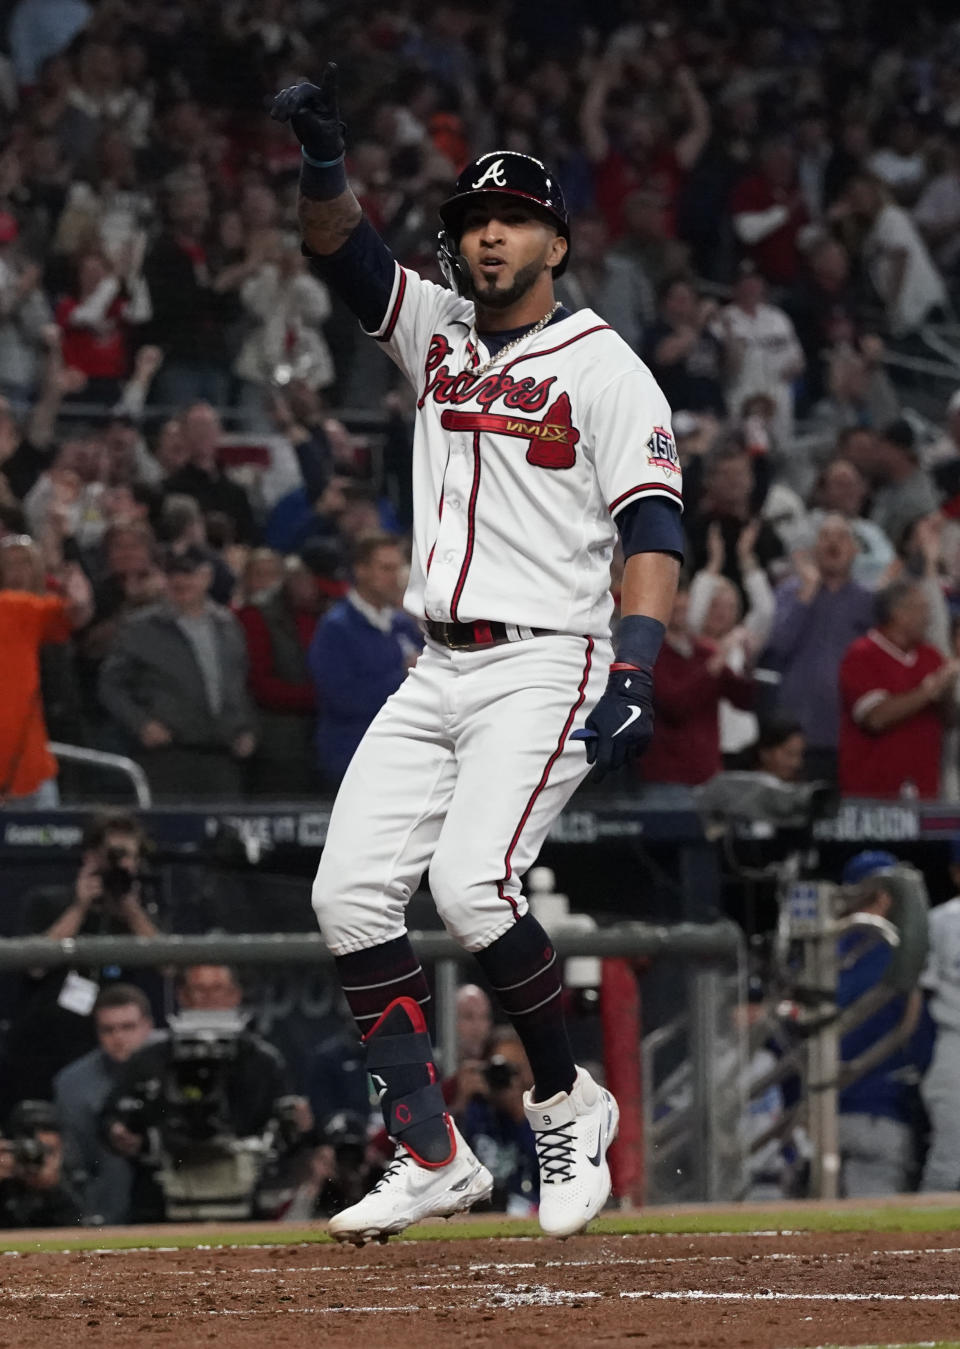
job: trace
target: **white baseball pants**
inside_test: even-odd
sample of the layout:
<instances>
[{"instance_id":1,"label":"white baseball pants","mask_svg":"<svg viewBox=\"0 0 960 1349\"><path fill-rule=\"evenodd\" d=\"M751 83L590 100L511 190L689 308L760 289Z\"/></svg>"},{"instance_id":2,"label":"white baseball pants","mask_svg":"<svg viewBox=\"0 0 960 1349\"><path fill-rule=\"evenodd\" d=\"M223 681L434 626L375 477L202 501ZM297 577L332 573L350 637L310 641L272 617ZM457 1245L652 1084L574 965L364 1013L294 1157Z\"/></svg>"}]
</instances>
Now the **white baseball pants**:
<instances>
[{"instance_id":1,"label":"white baseball pants","mask_svg":"<svg viewBox=\"0 0 960 1349\"><path fill-rule=\"evenodd\" d=\"M451 651L429 640L415 668L377 715L352 759L337 796L313 889L313 903L324 939L338 956L395 939L405 932L405 907L428 865L430 888L447 931L471 952L492 944L527 910L519 880L537 856L552 823L588 771L583 742L568 739L583 724L605 687L612 650L608 641L558 634L472 651Z\"/></svg>"}]
</instances>

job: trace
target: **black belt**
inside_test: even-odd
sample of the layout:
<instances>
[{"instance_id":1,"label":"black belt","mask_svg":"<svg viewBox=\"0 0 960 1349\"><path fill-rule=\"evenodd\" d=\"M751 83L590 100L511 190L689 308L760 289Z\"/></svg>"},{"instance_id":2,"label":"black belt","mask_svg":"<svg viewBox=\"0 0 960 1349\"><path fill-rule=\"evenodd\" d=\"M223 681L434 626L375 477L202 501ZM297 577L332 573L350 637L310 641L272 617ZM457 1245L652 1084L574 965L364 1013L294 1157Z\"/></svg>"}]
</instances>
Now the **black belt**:
<instances>
[{"instance_id":1,"label":"black belt","mask_svg":"<svg viewBox=\"0 0 960 1349\"><path fill-rule=\"evenodd\" d=\"M434 641L452 650L473 650L541 636L555 635L554 630L550 630L517 625L509 625L498 621L442 622L428 620L426 624L427 635Z\"/></svg>"}]
</instances>

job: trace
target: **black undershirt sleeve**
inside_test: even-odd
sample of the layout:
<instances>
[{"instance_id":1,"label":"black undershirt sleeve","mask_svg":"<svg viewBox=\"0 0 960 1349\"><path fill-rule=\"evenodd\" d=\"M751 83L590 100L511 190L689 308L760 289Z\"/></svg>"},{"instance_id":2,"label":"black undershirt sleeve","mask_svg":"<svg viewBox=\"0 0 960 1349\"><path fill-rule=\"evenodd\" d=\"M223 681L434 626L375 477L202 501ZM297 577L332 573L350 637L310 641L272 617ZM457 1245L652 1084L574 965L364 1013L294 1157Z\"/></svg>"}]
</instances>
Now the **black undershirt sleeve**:
<instances>
[{"instance_id":1,"label":"black undershirt sleeve","mask_svg":"<svg viewBox=\"0 0 960 1349\"><path fill-rule=\"evenodd\" d=\"M684 557L684 536L679 505L661 496L648 496L629 503L616 514L615 519L621 538L625 558L644 552L662 552L675 555L682 564Z\"/></svg>"},{"instance_id":2,"label":"black undershirt sleeve","mask_svg":"<svg viewBox=\"0 0 960 1349\"><path fill-rule=\"evenodd\" d=\"M308 254L310 271L348 306L368 332L376 331L382 324L386 315L395 280L395 259L365 215L341 247L334 253L322 255Z\"/></svg>"}]
</instances>

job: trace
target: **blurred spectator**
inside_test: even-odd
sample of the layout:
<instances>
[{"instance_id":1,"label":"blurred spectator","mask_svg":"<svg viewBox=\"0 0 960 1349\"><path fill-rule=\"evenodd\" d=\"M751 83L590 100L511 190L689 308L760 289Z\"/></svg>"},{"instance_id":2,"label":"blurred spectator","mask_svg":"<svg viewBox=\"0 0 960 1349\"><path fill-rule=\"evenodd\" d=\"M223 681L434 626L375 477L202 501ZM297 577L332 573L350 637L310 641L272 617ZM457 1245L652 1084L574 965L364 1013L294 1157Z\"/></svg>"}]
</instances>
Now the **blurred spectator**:
<instances>
[{"instance_id":1,"label":"blurred spectator","mask_svg":"<svg viewBox=\"0 0 960 1349\"><path fill-rule=\"evenodd\" d=\"M749 606L745 614L738 590L724 573L725 551L720 525L715 520L708 529L708 566L694 576L690 588L688 621L691 634L704 637L725 653L728 667L737 674L751 673L759 653L766 644L774 614L774 597L768 580L752 551L760 528L756 520L742 532L737 542L740 571ZM756 718L752 712L743 711L724 700L720 704L720 746L724 756L738 753L754 740L757 732Z\"/></svg>"},{"instance_id":2,"label":"blurred spectator","mask_svg":"<svg viewBox=\"0 0 960 1349\"><path fill-rule=\"evenodd\" d=\"M0 1135L0 1227L8 1229L59 1228L72 1227L81 1221L82 1213L78 1195L64 1173L64 1153L60 1122L52 1105L45 1101L24 1101L14 1109L5 1126L5 1136Z\"/></svg>"},{"instance_id":3,"label":"blurred spectator","mask_svg":"<svg viewBox=\"0 0 960 1349\"><path fill-rule=\"evenodd\" d=\"M91 935L131 935L150 938L158 933L146 892L146 837L137 817L119 812L108 812L93 817L84 831L80 868L71 884L39 887L27 892L22 901L21 934L59 941ZM19 1000L5 1045L0 1094L6 1105L23 1098L52 1098L53 1078L64 1067L96 1045L91 1014L101 986L120 977L123 971L54 968L29 970L24 973Z\"/></svg>"},{"instance_id":4,"label":"blurred spectator","mask_svg":"<svg viewBox=\"0 0 960 1349\"><path fill-rule=\"evenodd\" d=\"M333 383L335 374L330 353L321 328L331 314L331 300L326 286L308 271L297 238L283 237L266 257L262 265L241 284L240 295L244 308L257 324L241 348L233 369L243 382L239 402L249 425L256 430L270 429L269 391L273 385L286 386L293 377L305 381L314 389L326 389Z\"/></svg>"},{"instance_id":5,"label":"blurred spectator","mask_svg":"<svg viewBox=\"0 0 960 1349\"><path fill-rule=\"evenodd\" d=\"M877 178L865 173L854 178L831 214L842 220L848 216L867 231L863 243L863 258L873 287L883 306L889 333L895 338L903 338L917 331L926 320L943 309L947 299L946 288L915 225L906 211L891 201L887 189Z\"/></svg>"},{"instance_id":6,"label":"blurred spectator","mask_svg":"<svg viewBox=\"0 0 960 1349\"><path fill-rule=\"evenodd\" d=\"M663 115L650 109L630 111L621 123L619 143L609 134L607 120L613 90L635 81L643 62L639 31L625 28L612 41L602 59L596 62L580 110L581 133L587 155L594 167L595 197L614 241L624 233L624 203L630 193L640 188L657 192L668 220L667 231L671 236L676 232L676 209L683 176L695 163L710 135L710 111L689 68L678 64L670 73L673 94L681 105L687 129L672 142Z\"/></svg>"},{"instance_id":7,"label":"blurred spectator","mask_svg":"<svg viewBox=\"0 0 960 1349\"><path fill-rule=\"evenodd\" d=\"M229 382L229 365L224 320L228 309L214 273L210 232L210 192L204 180L181 175L169 189L166 204L167 226L147 254L144 270L152 306L151 340L164 351L165 362L155 385L154 396L159 404L179 408L202 399L219 406L226 405Z\"/></svg>"},{"instance_id":8,"label":"blurred spectator","mask_svg":"<svg viewBox=\"0 0 960 1349\"><path fill-rule=\"evenodd\" d=\"M933 1057L922 1083L921 1093L930 1123L930 1140L920 1188L924 1191L960 1191L960 896L932 908L929 916L930 944L928 961L921 983L928 996L929 1012L937 1029ZM960 891L960 841L955 837L951 844L949 872L954 889Z\"/></svg>"},{"instance_id":9,"label":"blurred spectator","mask_svg":"<svg viewBox=\"0 0 960 1349\"><path fill-rule=\"evenodd\" d=\"M0 648L3 652L3 697L0 701L0 804L19 809L48 809L59 804L56 762L47 746L48 737L41 689L40 650L47 643L65 643L75 629L83 626L92 616L92 595L88 581L76 563L63 568L63 594L37 594L35 590L35 563L32 538L25 535L8 535L0 539Z\"/></svg>"},{"instance_id":10,"label":"blurred spectator","mask_svg":"<svg viewBox=\"0 0 960 1349\"><path fill-rule=\"evenodd\" d=\"M237 614L245 633L249 666L249 689L258 710L259 744L251 762L251 788L255 794L287 799L308 795L316 790L316 755L313 744L316 715L316 693L307 658L319 617L327 606L310 569L299 558L290 558L282 569L280 584L252 597Z\"/></svg>"},{"instance_id":11,"label":"blurred spectator","mask_svg":"<svg viewBox=\"0 0 960 1349\"><path fill-rule=\"evenodd\" d=\"M123 267L114 271L104 252L90 249L80 254L76 261L76 284L57 305L56 320L63 332L62 344L63 358L67 367L86 376L84 385L74 399L111 407L118 399L131 362L129 331L132 326L145 324L151 317L150 297L139 269L140 260L128 250Z\"/></svg>"},{"instance_id":12,"label":"blurred spectator","mask_svg":"<svg viewBox=\"0 0 960 1349\"><path fill-rule=\"evenodd\" d=\"M762 500L762 485L757 481L756 461L747 453L742 439L733 438L710 455L704 467L702 495L686 525L688 540L687 565L700 571L708 562L708 531L713 522L719 525L724 547L724 574L744 592L740 566L741 554L738 545L741 534L750 527L757 512L758 497ZM775 531L766 521L761 521L750 551L766 570L783 554L783 547Z\"/></svg>"},{"instance_id":13,"label":"blurred spectator","mask_svg":"<svg viewBox=\"0 0 960 1349\"><path fill-rule=\"evenodd\" d=\"M960 259L960 147L955 143L947 142L940 147L942 169L926 185L913 211L913 218L930 250L936 265L949 284L956 281Z\"/></svg>"},{"instance_id":14,"label":"blurred spectator","mask_svg":"<svg viewBox=\"0 0 960 1349\"><path fill-rule=\"evenodd\" d=\"M716 301L700 298L692 281L678 275L662 282L658 294L658 319L646 335L644 357L673 411L707 411L723 415L724 400L720 377L723 349L711 326L718 312Z\"/></svg>"},{"instance_id":15,"label":"blurred spectator","mask_svg":"<svg viewBox=\"0 0 960 1349\"><path fill-rule=\"evenodd\" d=\"M237 611L247 606L259 604L273 596L281 587L285 572L284 557L270 548L254 548L247 553L235 592Z\"/></svg>"},{"instance_id":16,"label":"blurred spectator","mask_svg":"<svg viewBox=\"0 0 960 1349\"><path fill-rule=\"evenodd\" d=\"M35 394L39 379L48 326L52 320L52 310L42 287L43 267L25 254L19 244L19 224L10 212L0 209L0 394L10 399L17 408L25 408Z\"/></svg>"},{"instance_id":17,"label":"blurred spectator","mask_svg":"<svg viewBox=\"0 0 960 1349\"><path fill-rule=\"evenodd\" d=\"M812 552L794 555L794 575L783 581L776 591L776 612L762 663L780 674L775 706L780 714L796 717L807 741L807 775L812 779L834 780L840 721L840 697L836 674L849 645L869 630L873 614L873 597L851 578L858 545L848 522L838 514L827 514L819 523Z\"/></svg>"},{"instance_id":18,"label":"blurred spectator","mask_svg":"<svg viewBox=\"0 0 960 1349\"><path fill-rule=\"evenodd\" d=\"M944 411L945 426L941 435L931 444L924 446L921 453L924 466L929 469L942 468L943 476L936 474L937 482L952 496L956 495L956 472L960 458L960 389L956 389L950 397Z\"/></svg>"},{"instance_id":19,"label":"blurred spectator","mask_svg":"<svg viewBox=\"0 0 960 1349\"><path fill-rule=\"evenodd\" d=\"M925 800L938 795L944 722L952 702L953 685L960 668L960 660L947 660L923 640L930 619L930 605L921 583L910 579L893 583L876 596L876 627L851 644L840 666L841 715L838 764L839 786L843 794L870 797L917 796Z\"/></svg>"},{"instance_id":20,"label":"blurred spectator","mask_svg":"<svg viewBox=\"0 0 960 1349\"><path fill-rule=\"evenodd\" d=\"M368 1158L367 1133L364 1118L349 1111L338 1111L319 1128L320 1142L305 1159L306 1172L281 1216L284 1222L308 1222L326 1218L359 1201L374 1181L377 1171Z\"/></svg>"},{"instance_id":21,"label":"blurred spectator","mask_svg":"<svg viewBox=\"0 0 960 1349\"><path fill-rule=\"evenodd\" d=\"M901 116L893 121L883 142L866 160L866 168L889 188L895 199L908 207L916 200L927 177L927 163L922 149L919 124L913 117Z\"/></svg>"},{"instance_id":22,"label":"blurred spectator","mask_svg":"<svg viewBox=\"0 0 960 1349\"><path fill-rule=\"evenodd\" d=\"M896 994L891 987L891 997L840 1039L840 1059L845 1067L870 1058L871 1052L899 1027L903 1027L904 1042L839 1090L840 1194L853 1198L878 1197L912 1190L916 1165L914 1126L917 1110L917 1080L929 1059L932 1030L919 988ZM853 929L838 941L839 969L836 998L838 1009L847 1009L882 982L891 964L892 948L867 929ZM856 911L884 918L890 913L893 901L880 873L897 860L888 854L867 852L855 855L844 867L843 884L859 886Z\"/></svg>"},{"instance_id":23,"label":"blurred spectator","mask_svg":"<svg viewBox=\"0 0 960 1349\"><path fill-rule=\"evenodd\" d=\"M180 494L195 498L204 513L221 512L234 522L237 542L252 544L256 542L259 535L247 493L222 472L218 463L218 453L224 436L218 412L209 403L197 402L188 407L180 420L180 432L186 452L186 463L166 480L165 491Z\"/></svg>"},{"instance_id":24,"label":"blurred spectator","mask_svg":"<svg viewBox=\"0 0 960 1349\"><path fill-rule=\"evenodd\" d=\"M316 745L319 768L327 786L339 783L365 731L389 695L397 689L416 662L423 640L417 624L397 606L400 601L402 556L396 541L384 534L368 534L357 541L354 554L352 591L319 621L309 652L309 665L317 695L318 713Z\"/></svg>"},{"instance_id":25,"label":"blurred spectator","mask_svg":"<svg viewBox=\"0 0 960 1349\"><path fill-rule=\"evenodd\" d=\"M856 295L850 276L849 252L839 240L826 235L812 246L804 260L804 266L785 306L791 318L805 357L804 403L812 406L827 393L830 355L839 344L852 345L859 333L861 325Z\"/></svg>"},{"instance_id":26,"label":"blurred spectator","mask_svg":"<svg viewBox=\"0 0 960 1349\"><path fill-rule=\"evenodd\" d=\"M256 743L254 712L246 689L247 661L242 629L233 615L208 598L213 570L200 551L189 549L166 559L167 595L161 602L131 616L122 625L100 671L100 698L107 713L130 739L131 749L146 770L154 795L160 799L236 798L241 792L241 762L251 756Z\"/></svg>"},{"instance_id":27,"label":"blurred spectator","mask_svg":"<svg viewBox=\"0 0 960 1349\"><path fill-rule=\"evenodd\" d=\"M651 746L637 767L647 788L643 797L652 803L663 784L694 786L706 781L721 771L719 705L723 698L739 709L752 710L755 704L755 689L752 679L737 674L728 667L726 651L694 636L689 625L690 590L681 583L666 630L666 637L654 671L655 732ZM677 794L659 793L665 802Z\"/></svg>"},{"instance_id":28,"label":"blurred spectator","mask_svg":"<svg viewBox=\"0 0 960 1349\"><path fill-rule=\"evenodd\" d=\"M820 776L806 771L805 762L807 745L803 729L799 722L788 718L774 717L760 721L757 736L746 756L750 769L779 783L794 783L805 777Z\"/></svg>"},{"instance_id":29,"label":"blurred spectator","mask_svg":"<svg viewBox=\"0 0 960 1349\"><path fill-rule=\"evenodd\" d=\"M105 1147L99 1135L99 1116L123 1065L149 1038L154 1025L149 1001L141 990L131 985L115 983L103 988L97 997L92 1014L99 1046L63 1068L54 1079L54 1100L59 1117L63 1122L64 1150L70 1172L79 1172L83 1180L83 1220L102 1226L128 1222L132 1176L129 1162Z\"/></svg>"},{"instance_id":30,"label":"blurred spectator","mask_svg":"<svg viewBox=\"0 0 960 1349\"><path fill-rule=\"evenodd\" d=\"M773 399L776 409L773 425L777 446L786 447L793 438L793 383L804 370L804 356L791 320L783 309L767 302L764 278L750 262L740 264L731 303L723 308L712 328L723 346L725 366L725 395L730 413L736 418L742 414L745 400L760 392Z\"/></svg>"},{"instance_id":31,"label":"blurred spectator","mask_svg":"<svg viewBox=\"0 0 960 1349\"><path fill-rule=\"evenodd\" d=\"M863 439L872 441L874 433L867 429L851 429L841 436L836 447L836 457L824 467L813 494L814 509L808 515L808 525L815 535L827 514L838 515L845 519L853 534L857 547L851 574L854 581L868 590L876 588L895 557L893 546L880 526L862 516L868 497L868 485L863 473L851 459L845 457L851 444ZM853 451L861 462L869 459L873 447L865 451Z\"/></svg>"},{"instance_id":32,"label":"blurred spectator","mask_svg":"<svg viewBox=\"0 0 960 1349\"><path fill-rule=\"evenodd\" d=\"M690 262L688 246L671 235L672 213L668 211L661 193L655 188L638 187L625 196L622 207L624 232L611 249L615 255L627 257L641 267L653 290L659 290L669 278L685 271Z\"/></svg>"},{"instance_id":33,"label":"blurred spectator","mask_svg":"<svg viewBox=\"0 0 960 1349\"><path fill-rule=\"evenodd\" d=\"M729 204L734 232L760 276L775 285L790 285L795 279L800 267L799 236L809 220L806 204L798 183L794 150L788 138L776 137L764 142L756 170L746 175L734 188Z\"/></svg>"},{"instance_id":34,"label":"blurred spectator","mask_svg":"<svg viewBox=\"0 0 960 1349\"><path fill-rule=\"evenodd\" d=\"M609 251L607 227L601 214L581 215L571 224L577 238L577 248L570 265L555 289L557 297L571 312L588 307L606 322L636 351L640 351L643 330L653 319L654 305L651 284L640 263L627 255Z\"/></svg>"},{"instance_id":35,"label":"blurred spectator","mask_svg":"<svg viewBox=\"0 0 960 1349\"><path fill-rule=\"evenodd\" d=\"M533 1079L522 1045L513 1029L500 1029L493 1034L482 1073L483 1091L474 1095L467 1104L460 1123L464 1138L494 1177L494 1190L490 1201L492 1209L516 1216L528 1216L534 1212L539 1200L539 1177L532 1134L524 1113L523 1093L532 1089Z\"/></svg>"},{"instance_id":36,"label":"blurred spectator","mask_svg":"<svg viewBox=\"0 0 960 1349\"><path fill-rule=\"evenodd\" d=\"M899 547L908 529L919 519L937 510L938 494L929 476L920 465L915 434L907 420L899 419L891 423L876 436L851 438L846 444L846 453L867 476L874 488L870 517L884 532L895 547Z\"/></svg>"},{"instance_id":37,"label":"blurred spectator","mask_svg":"<svg viewBox=\"0 0 960 1349\"><path fill-rule=\"evenodd\" d=\"M831 441L850 430L871 428L877 431L900 414L899 396L884 366L885 348L882 340L873 333L860 336L855 346L842 341L827 352L825 396L810 410L814 429Z\"/></svg>"},{"instance_id":38,"label":"blurred spectator","mask_svg":"<svg viewBox=\"0 0 960 1349\"><path fill-rule=\"evenodd\" d=\"M198 501L193 497L182 493L167 492L162 501L158 526L159 536L171 555L178 555L189 550L198 550L214 570L209 595L217 604L230 605L236 586L236 577L221 555L209 547L206 522Z\"/></svg>"},{"instance_id":39,"label":"blurred spectator","mask_svg":"<svg viewBox=\"0 0 960 1349\"><path fill-rule=\"evenodd\" d=\"M443 1083L445 1101L454 1116L459 1120L473 1096L485 1090L482 1072L489 1048L493 1024L493 1011L489 996L478 985L468 984L458 988L456 1001L457 1019L457 1058L456 1071L448 1076Z\"/></svg>"}]
</instances>

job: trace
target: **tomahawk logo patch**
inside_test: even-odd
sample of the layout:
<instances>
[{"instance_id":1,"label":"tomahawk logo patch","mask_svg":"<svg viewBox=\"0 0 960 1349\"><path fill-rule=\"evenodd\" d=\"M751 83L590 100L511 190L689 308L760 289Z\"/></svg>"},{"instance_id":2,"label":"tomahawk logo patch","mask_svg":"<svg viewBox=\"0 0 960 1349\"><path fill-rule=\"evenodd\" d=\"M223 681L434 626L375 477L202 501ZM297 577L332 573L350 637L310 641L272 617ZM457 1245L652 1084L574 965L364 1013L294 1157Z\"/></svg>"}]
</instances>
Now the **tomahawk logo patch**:
<instances>
[{"instance_id":1,"label":"tomahawk logo patch","mask_svg":"<svg viewBox=\"0 0 960 1349\"><path fill-rule=\"evenodd\" d=\"M664 469L669 472L680 473L681 469L679 458L671 430L661 427L655 427L646 445L648 462L653 466Z\"/></svg>"}]
</instances>

